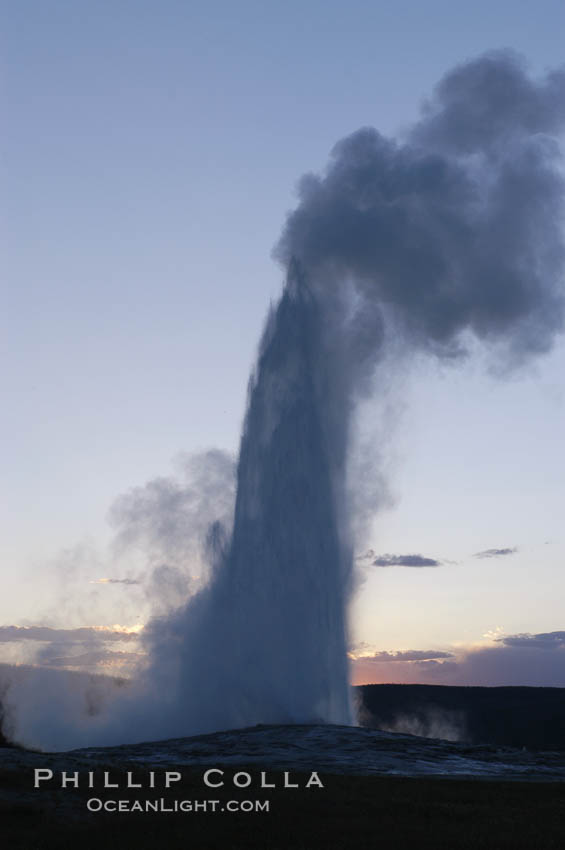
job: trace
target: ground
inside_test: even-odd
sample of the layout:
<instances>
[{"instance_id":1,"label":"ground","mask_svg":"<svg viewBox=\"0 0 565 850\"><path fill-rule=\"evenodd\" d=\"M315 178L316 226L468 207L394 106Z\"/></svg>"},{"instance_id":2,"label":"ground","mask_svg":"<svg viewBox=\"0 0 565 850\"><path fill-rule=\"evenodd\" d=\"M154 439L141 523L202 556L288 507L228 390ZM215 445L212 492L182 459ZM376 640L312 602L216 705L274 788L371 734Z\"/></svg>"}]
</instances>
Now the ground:
<instances>
[{"instance_id":1,"label":"ground","mask_svg":"<svg viewBox=\"0 0 565 850\"><path fill-rule=\"evenodd\" d=\"M565 785L561 783L504 782L482 779L475 780L365 776L323 776L324 789L249 791L230 788L211 791L202 785L202 769L183 771L183 781L168 791L147 789L143 791L33 790L33 774L28 768L0 773L2 846L30 850L63 850L113 848L140 850L147 848L196 848L200 850L260 850L339 850L343 848L397 850L561 850L565 845ZM169 807L173 799L205 800L214 798L224 808L229 800L269 800L270 812L233 813L219 812L108 814L87 812L86 802L95 792L97 799L127 799L162 798ZM256 766L248 769L256 776Z\"/></svg>"}]
</instances>

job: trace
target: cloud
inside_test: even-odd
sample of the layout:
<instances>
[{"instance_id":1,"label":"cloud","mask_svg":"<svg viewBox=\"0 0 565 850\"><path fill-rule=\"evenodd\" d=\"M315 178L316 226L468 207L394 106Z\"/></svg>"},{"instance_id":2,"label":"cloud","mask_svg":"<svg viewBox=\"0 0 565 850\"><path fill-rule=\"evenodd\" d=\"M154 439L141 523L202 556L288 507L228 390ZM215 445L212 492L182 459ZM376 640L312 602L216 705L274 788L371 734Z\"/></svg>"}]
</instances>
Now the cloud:
<instances>
[{"instance_id":1,"label":"cloud","mask_svg":"<svg viewBox=\"0 0 565 850\"><path fill-rule=\"evenodd\" d=\"M92 584L114 584L133 585L137 585L141 584L141 580L127 578L123 579L107 578L101 578L89 582Z\"/></svg>"},{"instance_id":2,"label":"cloud","mask_svg":"<svg viewBox=\"0 0 565 850\"><path fill-rule=\"evenodd\" d=\"M492 558L510 555L517 552L517 547L510 548L495 548L484 550L475 554L473 557L478 558Z\"/></svg>"},{"instance_id":3,"label":"cloud","mask_svg":"<svg viewBox=\"0 0 565 850\"><path fill-rule=\"evenodd\" d=\"M438 653L423 653L422 658L412 660L395 658L396 653L377 654L372 657L359 657L352 660L352 684L372 683L436 684L444 685L565 687L565 631L555 631L550 633L514 635L498 639L494 645L482 647L457 648L451 657L443 659Z\"/></svg>"},{"instance_id":4,"label":"cloud","mask_svg":"<svg viewBox=\"0 0 565 850\"><path fill-rule=\"evenodd\" d=\"M0 643L31 640L29 641L68 643L80 643L126 641L137 640L138 632L105 627L86 627L74 629L57 629L41 626L15 626L0 626Z\"/></svg>"},{"instance_id":5,"label":"cloud","mask_svg":"<svg viewBox=\"0 0 565 850\"><path fill-rule=\"evenodd\" d=\"M380 651L371 656L360 656L359 660L369 663L411 662L432 660L439 659L454 658L454 653L440 650L400 650L395 652Z\"/></svg>"},{"instance_id":6,"label":"cloud","mask_svg":"<svg viewBox=\"0 0 565 850\"><path fill-rule=\"evenodd\" d=\"M441 566L451 562L434 558L426 557L420 554L388 554L377 555L373 549L370 549L362 555L357 556L356 561L366 561L370 560L373 566L382 567L392 567L431 568ZM475 553L473 557L483 559L501 557L513 554L517 552L517 547L507 548L494 548Z\"/></svg>"},{"instance_id":7,"label":"cloud","mask_svg":"<svg viewBox=\"0 0 565 850\"><path fill-rule=\"evenodd\" d=\"M505 646L529 648L550 649L548 650L561 649L565 649L565 631L552 631L554 632L534 634L526 633L516 635L497 638L497 642L501 643Z\"/></svg>"},{"instance_id":8,"label":"cloud","mask_svg":"<svg viewBox=\"0 0 565 850\"><path fill-rule=\"evenodd\" d=\"M434 558L425 557L419 554L408 554L404 555L394 554L385 554L375 558L372 562L373 565L379 567L392 567L394 566L420 568L427 567L436 567L441 566L442 562Z\"/></svg>"},{"instance_id":9,"label":"cloud","mask_svg":"<svg viewBox=\"0 0 565 850\"><path fill-rule=\"evenodd\" d=\"M42 626L0 626L0 645L2 649L2 660L21 665L25 664L42 667L53 667L88 671L94 673L113 668L123 674L133 673L135 667L145 656L137 642L140 641L142 625L129 629L119 626L113 627L88 627L72 629L59 629Z\"/></svg>"}]
</instances>

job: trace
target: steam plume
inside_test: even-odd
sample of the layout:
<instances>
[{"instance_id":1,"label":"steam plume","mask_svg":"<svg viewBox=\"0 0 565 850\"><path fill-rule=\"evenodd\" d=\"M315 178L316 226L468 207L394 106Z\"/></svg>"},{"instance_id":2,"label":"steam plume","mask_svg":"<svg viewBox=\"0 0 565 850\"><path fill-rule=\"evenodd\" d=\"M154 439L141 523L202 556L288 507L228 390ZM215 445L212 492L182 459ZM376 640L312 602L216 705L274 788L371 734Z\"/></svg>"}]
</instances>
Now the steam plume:
<instances>
[{"instance_id":1,"label":"steam plume","mask_svg":"<svg viewBox=\"0 0 565 850\"><path fill-rule=\"evenodd\" d=\"M563 182L556 139L565 122L565 71L554 72L538 82L528 77L521 59L508 51L490 53L451 70L439 83L421 118L402 143L385 138L372 128L363 128L335 145L328 168L322 176L308 174L301 179L299 207L289 216L275 255L286 264L294 255L322 295L344 279L350 279L361 302L358 312L360 326L351 328L363 351L379 351L380 338L365 332L386 317L403 331L406 343L449 356L463 352L462 334L466 331L489 343L498 343L510 357L520 360L529 354L548 350L563 320L562 264L563 260Z\"/></svg>"}]
</instances>

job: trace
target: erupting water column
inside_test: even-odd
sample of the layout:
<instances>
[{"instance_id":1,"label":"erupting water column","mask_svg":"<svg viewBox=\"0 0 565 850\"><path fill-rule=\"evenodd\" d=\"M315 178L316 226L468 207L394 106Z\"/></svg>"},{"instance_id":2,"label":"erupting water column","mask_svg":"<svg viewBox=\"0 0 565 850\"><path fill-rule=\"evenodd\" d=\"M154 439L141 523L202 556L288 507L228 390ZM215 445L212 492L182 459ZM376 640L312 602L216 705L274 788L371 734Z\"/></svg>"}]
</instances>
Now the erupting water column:
<instances>
[{"instance_id":1,"label":"erupting water column","mask_svg":"<svg viewBox=\"0 0 565 850\"><path fill-rule=\"evenodd\" d=\"M238 726L252 723L351 722L346 643L345 602L351 566L351 553L340 515L345 449L345 427L335 427L336 388L328 378L323 349L323 328L320 309L296 263L292 262L283 296L267 322L255 373L250 382L248 408L241 441L233 535L219 579L231 604L230 626L234 677L230 699L234 699Z\"/></svg>"}]
</instances>

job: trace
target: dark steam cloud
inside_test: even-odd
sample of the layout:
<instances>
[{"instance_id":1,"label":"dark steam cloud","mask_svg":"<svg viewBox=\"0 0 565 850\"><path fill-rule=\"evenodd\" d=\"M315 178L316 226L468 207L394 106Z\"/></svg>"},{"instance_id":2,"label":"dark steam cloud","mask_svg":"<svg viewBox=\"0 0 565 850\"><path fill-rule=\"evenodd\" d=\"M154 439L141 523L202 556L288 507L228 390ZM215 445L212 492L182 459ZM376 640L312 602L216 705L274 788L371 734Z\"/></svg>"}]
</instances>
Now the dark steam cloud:
<instances>
[{"instance_id":1,"label":"dark steam cloud","mask_svg":"<svg viewBox=\"0 0 565 850\"><path fill-rule=\"evenodd\" d=\"M336 280L351 279L361 303L356 314L360 319L351 349L379 351L383 316L391 320L409 344L451 357L464 351L464 330L489 343L499 343L510 363L520 362L527 355L548 350L563 321L563 211L564 181L556 137L565 125L565 73L559 70L537 81L530 78L520 57L508 51L497 51L456 67L442 79L419 121L401 143L384 137L374 128L363 128L336 144L324 175L307 174L299 183L300 206L290 215L275 254L285 265L294 256L319 287L328 291Z\"/></svg>"},{"instance_id":2,"label":"dark steam cloud","mask_svg":"<svg viewBox=\"0 0 565 850\"><path fill-rule=\"evenodd\" d=\"M395 567L393 566L418 568L437 567L441 566L442 562L433 558L425 557L419 554L409 554L405 555L389 554L376 557L371 564L378 567Z\"/></svg>"},{"instance_id":3,"label":"dark steam cloud","mask_svg":"<svg viewBox=\"0 0 565 850\"><path fill-rule=\"evenodd\" d=\"M482 559L487 558L494 558L513 554L517 552L517 546L512 548L498 548L489 549L476 553L473 557Z\"/></svg>"}]
</instances>

